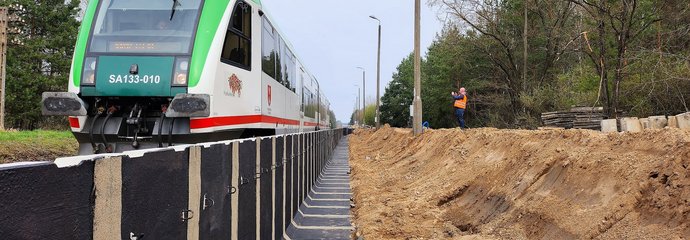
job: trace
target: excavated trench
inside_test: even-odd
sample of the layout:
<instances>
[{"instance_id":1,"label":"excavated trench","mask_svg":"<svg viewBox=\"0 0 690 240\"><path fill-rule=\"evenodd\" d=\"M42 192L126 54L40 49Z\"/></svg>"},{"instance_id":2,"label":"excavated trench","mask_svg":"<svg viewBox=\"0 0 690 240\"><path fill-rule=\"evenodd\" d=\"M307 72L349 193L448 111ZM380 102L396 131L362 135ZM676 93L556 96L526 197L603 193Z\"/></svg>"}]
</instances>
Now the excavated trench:
<instances>
[{"instance_id":1,"label":"excavated trench","mask_svg":"<svg viewBox=\"0 0 690 240\"><path fill-rule=\"evenodd\" d=\"M617 239L625 238L686 239L690 237L690 132L676 129L653 130L640 133L616 133L608 134L585 130L514 130L476 129L461 131L457 129L428 131L418 138L413 137L410 130L385 127L378 131L358 131L350 138L350 157L355 204L354 215L358 235L368 239Z\"/></svg>"}]
</instances>

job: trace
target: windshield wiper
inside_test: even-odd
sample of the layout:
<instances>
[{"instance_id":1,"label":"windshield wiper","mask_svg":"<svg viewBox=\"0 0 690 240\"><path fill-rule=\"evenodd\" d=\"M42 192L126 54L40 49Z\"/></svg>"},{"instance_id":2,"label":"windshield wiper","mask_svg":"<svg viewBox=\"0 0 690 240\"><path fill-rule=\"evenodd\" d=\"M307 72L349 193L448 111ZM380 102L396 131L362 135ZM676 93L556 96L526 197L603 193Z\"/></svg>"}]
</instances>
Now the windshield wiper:
<instances>
[{"instance_id":1,"label":"windshield wiper","mask_svg":"<svg viewBox=\"0 0 690 240\"><path fill-rule=\"evenodd\" d=\"M171 12L170 20L171 22L175 14L177 7L180 7L181 5L179 1L180 0L172 0L173 2L173 4Z\"/></svg>"}]
</instances>

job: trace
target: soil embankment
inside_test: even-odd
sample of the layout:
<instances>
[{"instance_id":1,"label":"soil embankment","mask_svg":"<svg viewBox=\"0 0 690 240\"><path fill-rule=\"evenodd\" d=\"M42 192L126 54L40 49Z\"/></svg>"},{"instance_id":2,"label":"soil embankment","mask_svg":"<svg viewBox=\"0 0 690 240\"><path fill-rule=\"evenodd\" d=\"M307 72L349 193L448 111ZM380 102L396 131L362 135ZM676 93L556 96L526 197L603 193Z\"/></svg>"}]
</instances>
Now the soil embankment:
<instances>
[{"instance_id":1,"label":"soil embankment","mask_svg":"<svg viewBox=\"0 0 690 240\"><path fill-rule=\"evenodd\" d=\"M486 129L458 130L430 130L418 138L413 138L410 130L386 128L376 131L357 131L350 139L350 159L353 170L354 210L357 231L367 239L635 239L690 239L690 132L669 129L647 131L643 133L609 134L584 130L545 130L535 131Z\"/></svg>"}]
</instances>

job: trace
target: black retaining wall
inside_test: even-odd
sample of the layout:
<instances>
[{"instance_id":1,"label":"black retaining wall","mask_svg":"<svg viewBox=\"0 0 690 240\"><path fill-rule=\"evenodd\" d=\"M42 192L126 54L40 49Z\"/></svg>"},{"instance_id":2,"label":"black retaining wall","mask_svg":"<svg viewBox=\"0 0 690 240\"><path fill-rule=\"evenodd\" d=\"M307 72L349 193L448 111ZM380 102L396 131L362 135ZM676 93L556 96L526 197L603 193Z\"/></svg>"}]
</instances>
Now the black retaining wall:
<instances>
[{"instance_id":1,"label":"black retaining wall","mask_svg":"<svg viewBox=\"0 0 690 240\"><path fill-rule=\"evenodd\" d=\"M58 160L54 163L38 163L23 165L0 165L0 235L4 239L281 239L303 200L343 135L351 133L348 128L315 132L196 145L171 149L156 149L135 153L117 155Z\"/></svg>"}]
</instances>

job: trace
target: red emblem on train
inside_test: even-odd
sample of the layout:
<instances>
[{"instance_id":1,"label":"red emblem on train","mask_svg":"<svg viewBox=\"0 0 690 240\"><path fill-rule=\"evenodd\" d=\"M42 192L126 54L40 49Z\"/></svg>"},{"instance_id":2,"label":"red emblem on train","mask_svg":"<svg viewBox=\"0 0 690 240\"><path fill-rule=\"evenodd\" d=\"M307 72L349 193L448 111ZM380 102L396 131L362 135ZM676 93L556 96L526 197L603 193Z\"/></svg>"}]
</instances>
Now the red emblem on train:
<instances>
[{"instance_id":1,"label":"red emblem on train","mask_svg":"<svg viewBox=\"0 0 690 240\"><path fill-rule=\"evenodd\" d=\"M229 78L228 80L230 89L232 93L233 96L236 96L241 97L242 83L242 81L235 75L237 74L232 74Z\"/></svg>"},{"instance_id":2,"label":"red emblem on train","mask_svg":"<svg viewBox=\"0 0 690 240\"><path fill-rule=\"evenodd\" d=\"M271 87L272 86L268 85L267 90L267 96L268 104L270 107L272 100L272 92Z\"/></svg>"}]
</instances>

